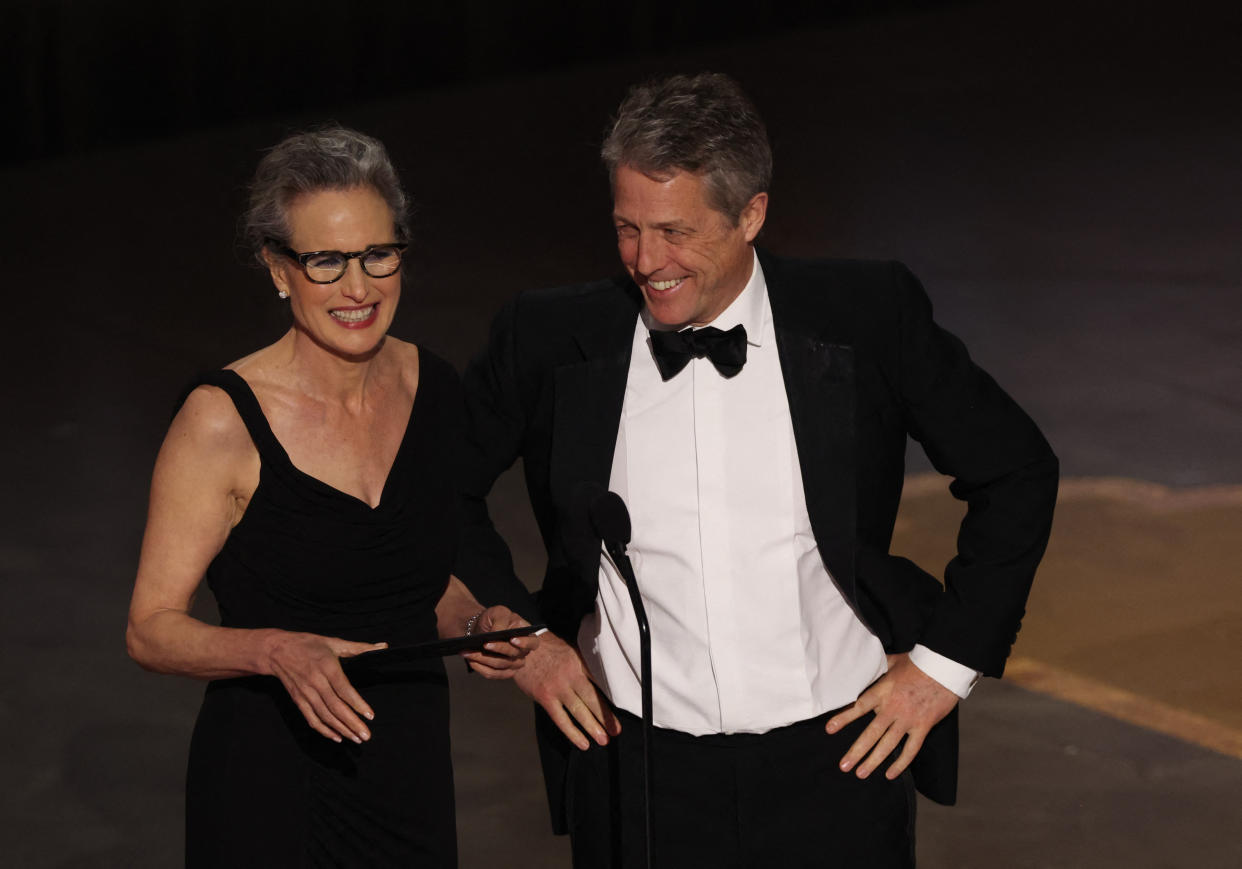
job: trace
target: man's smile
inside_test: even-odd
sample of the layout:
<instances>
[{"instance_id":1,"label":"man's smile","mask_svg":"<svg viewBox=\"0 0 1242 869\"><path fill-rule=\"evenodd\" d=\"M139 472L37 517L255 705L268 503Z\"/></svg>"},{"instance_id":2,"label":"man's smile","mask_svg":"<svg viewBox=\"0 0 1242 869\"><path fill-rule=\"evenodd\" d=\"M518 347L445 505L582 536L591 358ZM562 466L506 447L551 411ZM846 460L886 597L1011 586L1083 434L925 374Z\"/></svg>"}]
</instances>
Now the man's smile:
<instances>
[{"instance_id":1,"label":"man's smile","mask_svg":"<svg viewBox=\"0 0 1242 869\"><path fill-rule=\"evenodd\" d=\"M660 292L664 292L672 289L681 284L685 280L684 276L679 278L664 280L648 280L647 284L650 288Z\"/></svg>"}]
</instances>

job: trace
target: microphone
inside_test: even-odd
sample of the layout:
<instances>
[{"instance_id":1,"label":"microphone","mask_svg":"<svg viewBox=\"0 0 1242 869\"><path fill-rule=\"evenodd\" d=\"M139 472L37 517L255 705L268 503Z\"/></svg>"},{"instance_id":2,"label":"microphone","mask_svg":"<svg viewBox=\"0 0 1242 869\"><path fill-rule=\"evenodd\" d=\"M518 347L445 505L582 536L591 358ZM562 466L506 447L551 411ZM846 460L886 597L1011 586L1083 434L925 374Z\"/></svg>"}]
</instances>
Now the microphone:
<instances>
[{"instance_id":1,"label":"microphone","mask_svg":"<svg viewBox=\"0 0 1242 869\"><path fill-rule=\"evenodd\" d=\"M602 540L609 554L621 570L621 562L625 563L628 572L623 571L623 577L630 583L632 571L625 549L631 538L631 524L627 508L622 498L614 492L604 490L601 486L595 485L588 506L588 514L594 531Z\"/></svg>"},{"instance_id":2,"label":"microphone","mask_svg":"<svg viewBox=\"0 0 1242 869\"><path fill-rule=\"evenodd\" d=\"M596 535L601 538L605 550L625 581L639 630L642 718L643 791L646 866L651 867L652 819L650 788L651 784L651 762L650 751L652 719L651 654L649 624L635 575L626 548L631 538L631 522L627 507L620 496L595 483L584 483L583 496L587 504L588 517Z\"/></svg>"}]
</instances>

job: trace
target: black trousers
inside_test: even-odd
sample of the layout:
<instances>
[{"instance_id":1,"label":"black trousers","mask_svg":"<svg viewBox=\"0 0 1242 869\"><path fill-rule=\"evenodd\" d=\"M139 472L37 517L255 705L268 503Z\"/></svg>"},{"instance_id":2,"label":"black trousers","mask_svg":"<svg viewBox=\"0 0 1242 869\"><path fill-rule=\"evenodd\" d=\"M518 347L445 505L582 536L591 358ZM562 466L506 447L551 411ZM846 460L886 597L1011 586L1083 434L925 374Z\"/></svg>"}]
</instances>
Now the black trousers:
<instances>
[{"instance_id":1,"label":"black trousers","mask_svg":"<svg viewBox=\"0 0 1242 869\"><path fill-rule=\"evenodd\" d=\"M831 736L823 730L829 714L762 734L695 736L654 727L652 737L652 865L660 869L808 867L911 869L914 865L915 794L909 771L890 783L879 768L865 782L840 771L837 764L871 717L867 716ZM575 869L627 869L646 866L642 792L642 732L640 719L621 711L623 733L606 746L573 753L568 771L567 808Z\"/></svg>"}]
</instances>

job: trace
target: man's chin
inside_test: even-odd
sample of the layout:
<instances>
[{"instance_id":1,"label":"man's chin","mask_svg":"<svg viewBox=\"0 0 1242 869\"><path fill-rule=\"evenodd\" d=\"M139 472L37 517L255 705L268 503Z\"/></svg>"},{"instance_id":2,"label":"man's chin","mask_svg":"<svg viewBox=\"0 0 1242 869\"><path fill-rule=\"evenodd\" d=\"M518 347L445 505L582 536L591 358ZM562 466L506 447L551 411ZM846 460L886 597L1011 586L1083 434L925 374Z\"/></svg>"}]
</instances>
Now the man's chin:
<instances>
[{"instance_id":1,"label":"man's chin","mask_svg":"<svg viewBox=\"0 0 1242 869\"><path fill-rule=\"evenodd\" d=\"M679 330L690 324L692 317L691 312L686 311L684 306L677 304L675 300L663 298L656 294L649 292L644 286L643 294L647 312L654 325L671 330Z\"/></svg>"}]
</instances>

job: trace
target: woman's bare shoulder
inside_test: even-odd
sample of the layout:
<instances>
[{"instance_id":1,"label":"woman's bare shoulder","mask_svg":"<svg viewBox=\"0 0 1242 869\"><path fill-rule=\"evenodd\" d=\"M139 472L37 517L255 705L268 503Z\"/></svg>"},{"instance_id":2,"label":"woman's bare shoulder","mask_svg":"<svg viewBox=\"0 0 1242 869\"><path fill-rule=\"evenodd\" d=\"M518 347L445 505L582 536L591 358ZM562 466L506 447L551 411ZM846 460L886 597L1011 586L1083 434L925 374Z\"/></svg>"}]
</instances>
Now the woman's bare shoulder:
<instances>
[{"instance_id":1,"label":"woman's bare shoulder","mask_svg":"<svg viewBox=\"0 0 1242 869\"><path fill-rule=\"evenodd\" d=\"M225 366L226 370L232 370L241 376L253 388L257 385L262 385L272 380L274 371L282 367L280 361L288 358L287 339L283 338L277 342L254 351Z\"/></svg>"},{"instance_id":2,"label":"woman's bare shoulder","mask_svg":"<svg viewBox=\"0 0 1242 869\"><path fill-rule=\"evenodd\" d=\"M212 492L224 496L248 498L258 484L260 457L248 430L227 392L222 388L210 385L200 385L191 391L174 418L161 447L153 476L152 491L153 505L158 494L181 493L183 500L191 495L205 504L212 503ZM234 510L234 501L225 502L229 511Z\"/></svg>"},{"instance_id":3,"label":"woman's bare shoulder","mask_svg":"<svg viewBox=\"0 0 1242 869\"><path fill-rule=\"evenodd\" d=\"M247 452L253 449L249 433L232 399L224 389L213 385L204 384L196 387L191 391L174 418L165 441L181 440L186 448L196 452Z\"/></svg>"},{"instance_id":4,"label":"woman's bare shoulder","mask_svg":"<svg viewBox=\"0 0 1242 869\"><path fill-rule=\"evenodd\" d=\"M288 363L290 353L287 336L272 344L255 351L225 366L227 370L233 371L241 377L258 400L265 414L271 419L271 415L290 405L297 405L302 394L295 382L290 380Z\"/></svg>"}]
</instances>

